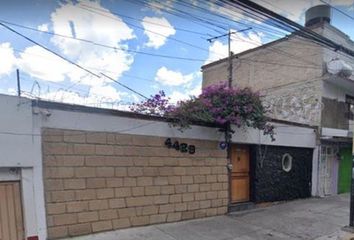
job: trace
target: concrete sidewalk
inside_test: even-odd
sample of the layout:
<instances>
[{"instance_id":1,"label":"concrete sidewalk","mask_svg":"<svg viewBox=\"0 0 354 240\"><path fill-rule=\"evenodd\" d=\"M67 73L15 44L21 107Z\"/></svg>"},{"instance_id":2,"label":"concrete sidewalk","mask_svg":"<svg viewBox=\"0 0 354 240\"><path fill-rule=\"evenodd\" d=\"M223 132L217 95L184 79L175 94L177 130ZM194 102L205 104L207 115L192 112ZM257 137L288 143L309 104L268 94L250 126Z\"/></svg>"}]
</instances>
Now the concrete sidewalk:
<instances>
[{"instance_id":1,"label":"concrete sidewalk","mask_svg":"<svg viewBox=\"0 0 354 240\"><path fill-rule=\"evenodd\" d=\"M274 205L270 207L257 209L250 211L231 214L227 216L222 216L182 222L121 230L82 237L71 238L77 240L251 240L255 239L270 240L308 239L319 240L351 239L354 235L350 235L341 231L341 227L347 225L349 220L349 195L341 195L320 199L312 199L300 200Z\"/></svg>"}]
</instances>

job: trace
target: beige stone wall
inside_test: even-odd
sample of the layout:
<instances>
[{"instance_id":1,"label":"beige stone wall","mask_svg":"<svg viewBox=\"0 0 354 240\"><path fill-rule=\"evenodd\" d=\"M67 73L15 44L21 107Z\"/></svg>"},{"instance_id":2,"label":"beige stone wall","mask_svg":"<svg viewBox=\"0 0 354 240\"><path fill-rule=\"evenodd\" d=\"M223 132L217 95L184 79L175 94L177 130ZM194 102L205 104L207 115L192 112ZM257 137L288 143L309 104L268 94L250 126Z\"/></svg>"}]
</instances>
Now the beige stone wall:
<instances>
[{"instance_id":1,"label":"beige stone wall","mask_svg":"<svg viewBox=\"0 0 354 240\"><path fill-rule=\"evenodd\" d=\"M293 83L305 81L309 81L321 78L323 73L323 48L315 44L298 37L292 37L287 40L277 42L256 50L244 53L233 59L233 85L241 87L250 87L255 90L262 90L282 86ZM227 70L228 64L226 60L218 63L209 65L203 67L203 87L222 81L227 81L228 72Z\"/></svg>"},{"instance_id":2,"label":"beige stone wall","mask_svg":"<svg viewBox=\"0 0 354 240\"><path fill-rule=\"evenodd\" d=\"M212 216L226 213L228 200L228 183L225 151L219 150L217 142L186 139L177 139L181 142L196 145L196 151L194 155L166 148L164 144L165 138L97 132L88 132L52 129L43 129L43 153L44 177L48 234L49 239L81 235L123 228Z\"/></svg>"}]
</instances>

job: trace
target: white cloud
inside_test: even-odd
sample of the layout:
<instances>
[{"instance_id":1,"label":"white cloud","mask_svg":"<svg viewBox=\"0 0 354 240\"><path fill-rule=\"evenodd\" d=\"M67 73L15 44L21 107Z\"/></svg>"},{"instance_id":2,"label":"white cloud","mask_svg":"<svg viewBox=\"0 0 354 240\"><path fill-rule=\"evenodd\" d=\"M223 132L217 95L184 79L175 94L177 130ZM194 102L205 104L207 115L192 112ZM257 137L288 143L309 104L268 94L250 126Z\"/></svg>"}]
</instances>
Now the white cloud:
<instances>
[{"instance_id":1,"label":"white cloud","mask_svg":"<svg viewBox=\"0 0 354 240\"><path fill-rule=\"evenodd\" d=\"M201 93L201 85L199 84L194 88L190 89L186 89L184 92L178 91L173 91L171 95L169 96L170 100L171 103L175 103L175 104L179 102L180 101L187 100L194 96L195 97L199 96Z\"/></svg>"},{"instance_id":2,"label":"white cloud","mask_svg":"<svg viewBox=\"0 0 354 240\"><path fill-rule=\"evenodd\" d=\"M102 44L113 45L125 40L129 40L135 38L132 30L118 17L111 13L96 2L80 0L78 6L72 3L68 3L60 7L50 16L53 24L53 29L55 33L78 38L89 39L92 41L102 43ZM85 50L91 49L92 45L91 44L87 45L75 40L67 38L55 37L51 40L67 55L75 57ZM93 9L98 12L102 11L106 12L103 16L82 8Z\"/></svg>"},{"instance_id":3,"label":"white cloud","mask_svg":"<svg viewBox=\"0 0 354 240\"><path fill-rule=\"evenodd\" d=\"M17 95L18 93L16 89L12 88L8 88L7 91L5 89L5 93L9 94L10 95Z\"/></svg>"},{"instance_id":4,"label":"white cloud","mask_svg":"<svg viewBox=\"0 0 354 240\"><path fill-rule=\"evenodd\" d=\"M257 34L252 32L247 34L238 33L234 34L231 40L231 51L235 54L239 53L258 46L262 45L262 40L260 34ZM228 56L228 47L227 43L225 44L217 40L210 45L209 50L209 54L208 58L205 63L207 64L208 63L224 58Z\"/></svg>"},{"instance_id":5,"label":"white cloud","mask_svg":"<svg viewBox=\"0 0 354 240\"><path fill-rule=\"evenodd\" d=\"M174 2L174 0L166 0L162 2L158 2L154 0L150 0L152 1L148 1L148 5L150 9L151 9L155 12L159 14L163 14L161 13L165 10L172 10Z\"/></svg>"},{"instance_id":6,"label":"white cloud","mask_svg":"<svg viewBox=\"0 0 354 240\"><path fill-rule=\"evenodd\" d=\"M72 3L68 3L60 7L50 16L53 24L53 29L56 34L66 35L77 38L88 39L92 41L118 48L128 48L120 42L136 38L132 30L118 17L111 13L106 9L100 6L98 2L86 1L80 0L78 4L83 6L83 8L88 7L96 9L99 11L106 11L105 16L99 15L81 8ZM72 39L62 38L58 36L54 36L51 40L66 56L68 56L81 65L87 68L94 69L96 73L100 70L110 72L110 76L115 79L119 78L123 72L129 70L130 66L133 62L133 56L126 52L104 48ZM76 71L68 74L73 82L81 78L81 83L92 85L97 85L99 81L94 80L90 77L84 77L88 74L83 71Z\"/></svg>"},{"instance_id":7,"label":"white cloud","mask_svg":"<svg viewBox=\"0 0 354 240\"><path fill-rule=\"evenodd\" d=\"M88 98L85 97L76 92L66 91L59 89L61 90L50 92L51 93L46 93L40 96L41 98L52 101L56 101L68 103L74 103L80 105L86 105L90 102L88 102Z\"/></svg>"},{"instance_id":8,"label":"white cloud","mask_svg":"<svg viewBox=\"0 0 354 240\"><path fill-rule=\"evenodd\" d=\"M162 17L163 18L151 17L144 17L142 24L144 28L144 34L146 34L147 35L149 40L145 45L157 49L164 45L166 42L168 37L175 34L177 32L176 31L166 18Z\"/></svg>"},{"instance_id":9,"label":"white cloud","mask_svg":"<svg viewBox=\"0 0 354 240\"><path fill-rule=\"evenodd\" d=\"M161 67L157 72L155 78L156 81L164 85L173 86L181 86L179 85L190 83L193 79L199 75L197 73L193 73L185 75L180 72L181 71L176 71L170 70L165 67Z\"/></svg>"},{"instance_id":10,"label":"white cloud","mask_svg":"<svg viewBox=\"0 0 354 240\"><path fill-rule=\"evenodd\" d=\"M108 84L112 81L104 77L98 78L50 53L38 46L29 46L20 55L18 61L21 69L32 77L47 81L58 82L69 80L76 84L83 84L91 87L87 97L74 92L59 90L40 96L51 100L88 105L102 101L109 102L119 101L123 95L112 86ZM51 15L51 23L54 33L65 35L76 38L88 39L99 43L117 48L117 49L129 47L122 42L135 38L133 31L118 17L112 14L106 9L100 6L98 2L86 1L81 0L76 4L70 2L60 5ZM58 48L57 52L87 69L99 75L101 71L105 73L114 79L119 79L123 72L129 70L133 60L133 55L123 51L104 48L98 46L73 39L53 36L50 41ZM78 3L85 7L90 7L104 11L106 11L105 16L95 14L78 7ZM44 24L36 27L41 30L48 30L49 24Z\"/></svg>"},{"instance_id":11,"label":"white cloud","mask_svg":"<svg viewBox=\"0 0 354 240\"><path fill-rule=\"evenodd\" d=\"M48 31L49 29L49 28L48 24L41 24L43 25L39 25L37 28L38 30L43 31Z\"/></svg>"},{"instance_id":12,"label":"white cloud","mask_svg":"<svg viewBox=\"0 0 354 240\"><path fill-rule=\"evenodd\" d=\"M64 81L69 72L77 70L71 65L58 57L38 46L32 46L27 48L20 54L20 58L18 60L18 64L21 68L21 70L27 73L32 77L33 77L47 81L57 82Z\"/></svg>"},{"instance_id":13,"label":"white cloud","mask_svg":"<svg viewBox=\"0 0 354 240\"><path fill-rule=\"evenodd\" d=\"M60 82L65 80L69 80L73 83L86 85L90 87L88 94L84 96L78 93L64 90L58 90L48 93L37 97L58 101L101 107L105 107L104 103L109 102L113 103L121 100L124 94L113 87L109 79L104 77L98 78L50 53L38 46L31 46L24 49L18 60L21 70L33 77L45 81ZM54 33L68 36L76 38L88 39L101 44L111 46L120 49L129 47L123 42L135 38L133 31L118 17L112 14L106 9L100 6L99 2L79 0L75 3L69 2L60 5L51 15L51 22L36 27L41 30L48 30L49 24ZM98 46L73 39L54 36L49 40L58 48L53 50L100 76L101 71L114 79L119 79L124 71L129 70L133 60L133 55L127 52L123 51L104 48ZM105 16L99 15L81 8L77 5L84 7L91 7L99 10L106 11Z\"/></svg>"},{"instance_id":14,"label":"white cloud","mask_svg":"<svg viewBox=\"0 0 354 240\"><path fill-rule=\"evenodd\" d=\"M186 100L190 98L191 97L187 94L177 91L173 91L171 95L169 96L170 100L170 102L175 104L179 102L180 101Z\"/></svg>"},{"instance_id":15,"label":"white cloud","mask_svg":"<svg viewBox=\"0 0 354 240\"><path fill-rule=\"evenodd\" d=\"M117 101L121 99L121 96L122 94L118 92L115 88L109 85L105 85L107 86L96 86L91 88L90 91L91 94L99 96L103 96L107 98L114 100L112 101Z\"/></svg>"},{"instance_id":16,"label":"white cloud","mask_svg":"<svg viewBox=\"0 0 354 240\"><path fill-rule=\"evenodd\" d=\"M54 33L78 38L87 39L103 44L118 48L126 48L128 47L120 42L134 38L133 31L119 18L107 12L105 15L109 18L84 10L72 3L67 3L62 5L52 13L51 18ZM52 43L60 49L59 53L86 68L97 74L101 71L107 71L112 78L117 79L121 76L123 72L129 70L130 66L133 62L133 56L126 52L104 48L88 43L58 36L53 36L51 39ZM24 71L32 76L42 80L58 82L67 79L73 82L79 82L91 86L99 86L110 81L104 78L99 79L94 77L83 70L68 63L56 56L46 51L38 46L32 46L25 49L20 59L20 64ZM85 5L99 9L108 11L100 6L97 2L85 2ZM49 27L46 25L42 25L37 28L42 29ZM84 2L79 1L78 5Z\"/></svg>"},{"instance_id":17,"label":"white cloud","mask_svg":"<svg viewBox=\"0 0 354 240\"><path fill-rule=\"evenodd\" d=\"M196 96L196 97L200 95L202 93L201 84L198 84L197 86L189 91L189 95L192 96Z\"/></svg>"},{"instance_id":18,"label":"white cloud","mask_svg":"<svg viewBox=\"0 0 354 240\"><path fill-rule=\"evenodd\" d=\"M0 76L2 75L6 75L10 74L13 70L15 66L17 61L10 43L4 43L0 44Z\"/></svg>"}]
</instances>

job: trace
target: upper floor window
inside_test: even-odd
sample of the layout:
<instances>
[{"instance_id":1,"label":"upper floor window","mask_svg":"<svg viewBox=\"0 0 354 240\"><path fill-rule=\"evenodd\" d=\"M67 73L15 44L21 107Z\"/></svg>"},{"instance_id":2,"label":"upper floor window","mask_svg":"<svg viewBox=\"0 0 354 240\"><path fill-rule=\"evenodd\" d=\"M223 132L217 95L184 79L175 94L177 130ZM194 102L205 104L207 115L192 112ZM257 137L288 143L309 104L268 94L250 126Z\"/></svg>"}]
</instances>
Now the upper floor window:
<instances>
[{"instance_id":1,"label":"upper floor window","mask_svg":"<svg viewBox=\"0 0 354 240\"><path fill-rule=\"evenodd\" d=\"M348 112L349 129L349 131L352 131L353 133L354 127L354 97L350 96L347 95L346 97L346 101L348 104L349 111Z\"/></svg>"}]
</instances>

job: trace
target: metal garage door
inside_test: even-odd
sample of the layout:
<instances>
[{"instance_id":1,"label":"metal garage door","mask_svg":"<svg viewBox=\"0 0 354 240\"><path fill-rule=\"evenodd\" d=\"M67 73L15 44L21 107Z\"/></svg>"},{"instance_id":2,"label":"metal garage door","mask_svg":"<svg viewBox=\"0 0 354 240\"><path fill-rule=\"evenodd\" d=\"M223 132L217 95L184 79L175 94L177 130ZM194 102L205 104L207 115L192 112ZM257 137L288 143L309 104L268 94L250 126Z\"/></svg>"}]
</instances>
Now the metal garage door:
<instances>
[{"instance_id":1,"label":"metal garage door","mask_svg":"<svg viewBox=\"0 0 354 240\"><path fill-rule=\"evenodd\" d=\"M20 186L19 182L0 182L0 240L24 240L23 227L23 223L21 201L20 190Z\"/></svg>"}]
</instances>

